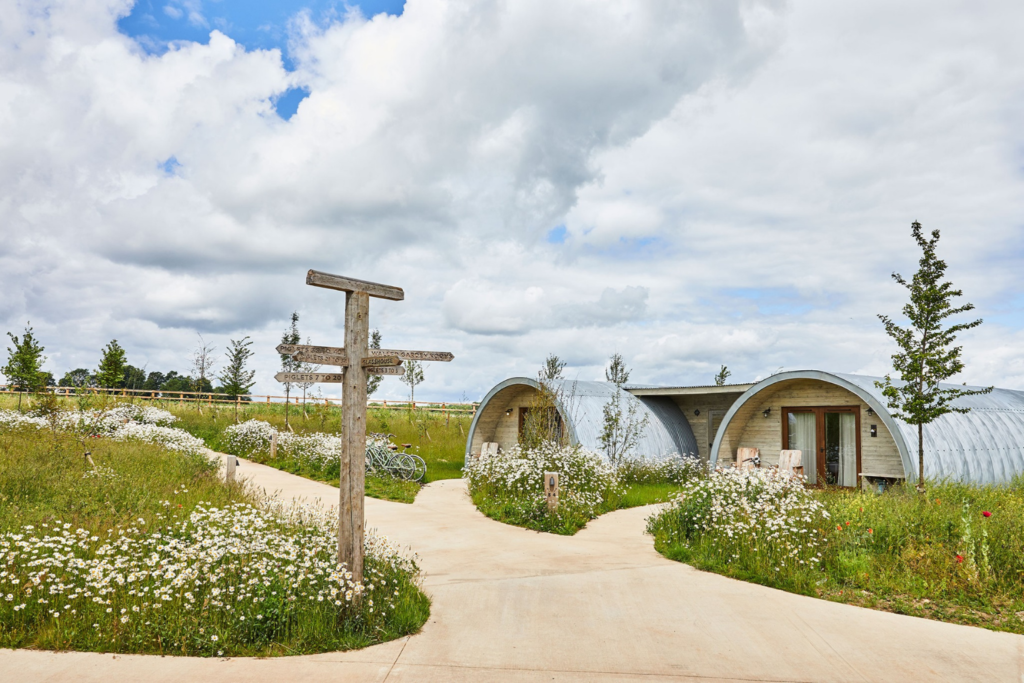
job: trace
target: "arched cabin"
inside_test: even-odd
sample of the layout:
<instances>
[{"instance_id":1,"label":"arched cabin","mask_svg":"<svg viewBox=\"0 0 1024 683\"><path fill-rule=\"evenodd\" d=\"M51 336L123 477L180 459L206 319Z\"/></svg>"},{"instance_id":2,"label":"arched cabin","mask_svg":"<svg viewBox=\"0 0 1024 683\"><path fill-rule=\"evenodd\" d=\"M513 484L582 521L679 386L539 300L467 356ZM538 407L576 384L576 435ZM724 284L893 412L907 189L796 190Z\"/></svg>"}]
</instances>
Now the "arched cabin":
<instances>
[{"instance_id":1,"label":"arched cabin","mask_svg":"<svg viewBox=\"0 0 1024 683\"><path fill-rule=\"evenodd\" d=\"M659 459L676 454L694 456L712 464L732 465L740 448L757 448L763 465L777 465L781 449L802 451L804 471L810 482L856 487L917 478L917 428L893 417L873 377L807 370L779 373L757 383L720 386L671 387L627 386L622 391L607 383L559 381L551 385L558 397L557 408L571 441L601 453L598 437L603 423L603 408L616 390L629 395L621 400L636 400L638 416L647 416L647 426L635 453ZM926 477L982 484L1003 484L1024 473L1024 392L997 388L988 394L958 399L953 405L972 409L967 414L951 413L939 418L924 428ZM493 442L506 449L517 442L525 410L529 410L540 387L535 380L514 377L495 386L482 401L468 435L466 457L479 453L484 443Z\"/></svg>"}]
</instances>

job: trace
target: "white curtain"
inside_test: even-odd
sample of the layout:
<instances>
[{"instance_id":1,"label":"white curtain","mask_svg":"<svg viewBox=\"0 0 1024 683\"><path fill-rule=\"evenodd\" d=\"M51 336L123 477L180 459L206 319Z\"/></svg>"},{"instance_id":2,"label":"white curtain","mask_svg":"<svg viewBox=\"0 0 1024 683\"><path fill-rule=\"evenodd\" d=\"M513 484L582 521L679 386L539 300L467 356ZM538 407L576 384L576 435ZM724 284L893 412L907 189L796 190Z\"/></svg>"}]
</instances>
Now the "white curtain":
<instances>
[{"instance_id":1,"label":"white curtain","mask_svg":"<svg viewBox=\"0 0 1024 683\"><path fill-rule=\"evenodd\" d=\"M856 456L856 419L853 413L840 413L840 445L839 468L839 485L852 487L857 485Z\"/></svg>"},{"instance_id":2,"label":"white curtain","mask_svg":"<svg viewBox=\"0 0 1024 683\"><path fill-rule=\"evenodd\" d=\"M788 446L790 450L801 450L802 460L805 475L809 484L816 484L816 450L817 446L816 429L816 414L808 412L809 413L789 413L789 442Z\"/></svg>"}]
</instances>

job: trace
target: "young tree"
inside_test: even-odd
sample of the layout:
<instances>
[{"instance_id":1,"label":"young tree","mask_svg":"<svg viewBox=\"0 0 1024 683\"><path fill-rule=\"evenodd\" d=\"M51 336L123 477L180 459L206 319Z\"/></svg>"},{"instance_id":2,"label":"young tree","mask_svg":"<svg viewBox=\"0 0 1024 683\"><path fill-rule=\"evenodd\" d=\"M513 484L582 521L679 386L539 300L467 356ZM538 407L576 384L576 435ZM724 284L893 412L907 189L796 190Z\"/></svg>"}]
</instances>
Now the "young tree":
<instances>
[{"instance_id":1,"label":"young tree","mask_svg":"<svg viewBox=\"0 0 1024 683\"><path fill-rule=\"evenodd\" d=\"M609 366L605 371L606 380L621 388L628 381L630 372L626 366L620 353L614 353L611 357Z\"/></svg>"},{"instance_id":2,"label":"young tree","mask_svg":"<svg viewBox=\"0 0 1024 683\"><path fill-rule=\"evenodd\" d=\"M415 387L424 381L424 375L421 362L413 360L408 360L404 362L405 370L404 374L399 379L410 387L410 409L415 400L414 395Z\"/></svg>"},{"instance_id":3,"label":"young tree","mask_svg":"<svg viewBox=\"0 0 1024 683\"><path fill-rule=\"evenodd\" d=\"M95 375L96 384L101 387L108 388L118 388L123 386L127 366L125 350L118 344L116 338L103 348L103 355Z\"/></svg>"},{"instance_id":4,"label":"young tree","mask_svg":"<svg viewBox=\"0 0 1024 683\"><path fill-rule=\"evenodd\" d=\"M640 401L621 388L628 380L630 373L620 354L616 353L611 356L609 367L605 371L606 379L615 386L612 396L603 409L603 424L602 431L598 438L611 463L617 464L637 446L643 433L649 422L648 416L639 417ZM623 401L627 404L624 408Z\"/></svg>"},{"instance_id":5,"label":"young tree","mask_svg":"<svg viewBox=\"0 0 1024 683\"><path fill-rule=\"evenodd\" d=\"M235 400L235 421L238 422L238 397L243 394L247 394L254 384L255 371L246 369L246 364L249 358L255 354L249 347L254 343L247 336L240 340L231 340L229 348L226 353L227 363L220 376L224 392Z\"/></svg>"},{"instance_id":6,"label":"young tree","mask_svg":"<svg viewBox=\"0 0 1024 683\"><path fill-rule=\"evenodd\" d=\"M215 364L215 360L213 354L215 348L212 344L207 344L201 334L199 334L199 344L193 353L192 366L192 377L195 391L201 392L206 391L212 391L212 384L209 379L214 376L213 371Z\"/></svg>"},{"instance_id":7,"label":"young tree","mask_svg":"<svg viewBox=\"0 0 1024 683\"><path fill-rule=\"evenodd\" d=\"M371 396L379 387L383 379L382 375L369 375L367 381L367 397ZM369 348L374 349L381 349L382 336L378 329L373 329L370 335Z\"/></svg>"},{"instance_id":8,"label":"young tree","mask_svg":"<svg viewBox=\"0 0 1024 683\"><path fill-rule=\"evenodd\" d=\"M561 379L563 371L567 364L566 362L561 360L560 357L552 353L548 355L539 373L540 381L548 380Z\"/></svg>"},{"instance_id":9,"label":"young tree","mask_svg":"<svg viewBox=\"0 0 1024 683\"><path fill-rule=\"evenodd\" d=\"M82 368L78 368L65 373L59 383L59 387L71 387L78 388L94 386L94 378L88 369Z\"/></svg>"},{"instance_id":10,"label":"young tree","mask_svg":"<svg viewBox=\"0 0 1024 683\"><path fill-rule=\"evenodd\" d=\"M145 383L146 379L146 375L145 368L137 368L128 364L125 369L124 382L124 387L131 389L141 389Z\"/></svg>"},{"instance_id":11,"label":"young tree","mask_svg":"<svg viewBox=\"0 0 1024 683\"><path fill-rule=\"evenodd\" d=\"M26 392L35 392L45 387L45 378L41 368L46 359L42 354L45 348L37 342L29 323L20 339L11 332L7 333L14 345L13 349L8 346L8 362L0 371L4 374L10 384L18 390L18 408L21 408L21 393Z\"/></svg>"},{"instance_id":12,"label":"young tree","mask_svg":"<svg viewBox=\"0 0 1024 683\"><path fill-rule=\"evenodd\" d=\"M886 397L894 416L918 427L918 491L925 491L923 427L942 415L954 412L967 413L971 409L950 404L959 397L989 393L993 387L976 390L940 387L941 382L960 373L965 368L961 358L962 346L952 346L959 332L977 327L982 319L943 327L946 318L973 310L974 306L969 303L953 308L952 298L962 296L962 291L953 289L951 283L943 280L947 265L935 253L940 234L938 230L931 231L931 239L925 239L922 226L916 220L912 225L912 234L922 252L918 270L909 283L896 272L891 277L909 291L910 300L901 311L911 324L907 327L900 327L887 316L879 315L888 335L896 342L900 351L892 356L893 365L903 383L895 386L888 374L882 382L875 382Z\"/></svg>"},{"instance_id":13,"label":"young tree","mask_svg":"<svg viewBox=\"0 0 1024 683\"><path fill-rule=\"evenodd\" d=\"M293 312L291 316L290 328L286 329L282 337L281 344L296 345L301 342L301 337L297 325L299 320L299 316L297 312ZM299 372L301 368L301 363L288 354L281 354L281 371L286 372ZM289 417L290 390L293 383L288 382L284 382L286 397L286 406L285 411L286 427L290 428Z\"/></svg>"},{"instance_id":14,"label":"young tree","mask_svg":"<svg viewBox=\"0 0 1024 683\"><path fill-rule=\"evenodd\" d=\"M317 383L313 382L297 382L296 385L302 389L302 402L304 419L306 416L306 406L307 392ZM300 362L298 365L298 372L307 373L313 373L318 372L321 366L317 364L306 362ZM311 345L311 339L307 337L307 345Z\"/></svg>"},{"instance_id":15,"label":"young tree","mask_svg":"<svg viewBox=\"0 0 1024 683\"><path fill-rule=\"evenodd\" d=\"M724 386L726 381L731 374L726 365L722 365L719 371L716 375L714 380L716 386Z\"/></svg>"}]
</instances>

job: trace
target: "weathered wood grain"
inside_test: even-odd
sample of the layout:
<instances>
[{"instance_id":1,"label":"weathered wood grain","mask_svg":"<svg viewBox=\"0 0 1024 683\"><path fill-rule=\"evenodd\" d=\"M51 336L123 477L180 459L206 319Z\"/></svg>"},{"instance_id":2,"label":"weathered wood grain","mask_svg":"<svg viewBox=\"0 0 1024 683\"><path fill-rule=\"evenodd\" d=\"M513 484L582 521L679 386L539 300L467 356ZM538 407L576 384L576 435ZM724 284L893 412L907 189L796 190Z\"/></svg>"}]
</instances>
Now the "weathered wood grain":
<instances>
[{"instance_id":1,"label":"weathered wood grain","mask_svg":"<svg viewBox=\"0 0 1024 683\"><path fill-rule=\"evenodd\" d=\"M275 379L280 382L299 383L342 383L345 377L345 373L290 373L280 372L275 375Z\"/></svg>"},{"instance_id":2,"label":"weathered wood grain","mask_svg":"<svg viewBox=\"0 0 1024 683\"><path fill-rule=\"evenodd\" d=\"M442 362L449 362L454 359L454 355L449 352L384 349L369 349L369 356L385 356L392 355L397 356L403 360L435 361Z\"/></svg>"},{"instance_id":3,"label":"weathered wood grain","mask_svg":"<svg viewBox=\"0 0 1024 683\"><path fill-rule=\"evenodd\" d=\"M338 561L347 565L355 581L362 582L363 576L364 515L367 381L365 371L360 364L368 349L368 334L369 294L365 291L348 291L346 295L345 322L345 348L352 364L344 374L342 417L343 441L340 467L339 500Z\"/></svg>"},{"instance_id":4,"label":"weathered wood grain","mask_svg":"<svg viewBox=\"0 0 1024 683\"><path fill-rule=\"evenodd\" d=\"M300 362L345 367L349 365L347 354L327 353L311 352L301 351L291 355L294 359Z\"/></svg>"},{"instance_id":5,"label":"weathered wood grain","mask_svg":"<svg viewBox=\"0 0 1024 683\"><path fill-rule=\"evenodd\" d=\"M308 285L348 292L363 292L370 296L392 300L404 300L404 292L401 288L327 273L311 269L307 272L306 284Z\"/></svg>"},{"instance_id":6,"label":"weathered wood grain","mask_svg":"<svg viewBox=\"0 0 1024 683\"><path fill-rule=\"evenodd\" d=\"M276 348L277 352L284 355L294 355L297 353L304 352L328 354L340 354L344 355L347 351L342 347L336 347L294 344L279 344Z\"/></svg>"},{"instance_id":7,"label":"weathered wood grain","mask_svg":"<svg viewBox=\"0 0 1024 683\"><path fill-rule=\"evenodd\" d=\"M371 355L361 359L360 364L363 368L378 367L397 366L402 364L402 359L395 355Z\"/></svg>"},{"instance_id":8,"label":"weathered wood grain","mask_svg":"<svg viewBox=\"0 0 1024 683\"><path fill-rule=\"evenodd\" d=\"M402 376L405 372L405 368L402 366L387 366L383 367L373 367L363 368L367 375L395 376Z\"/></svg>"}]
</instances>

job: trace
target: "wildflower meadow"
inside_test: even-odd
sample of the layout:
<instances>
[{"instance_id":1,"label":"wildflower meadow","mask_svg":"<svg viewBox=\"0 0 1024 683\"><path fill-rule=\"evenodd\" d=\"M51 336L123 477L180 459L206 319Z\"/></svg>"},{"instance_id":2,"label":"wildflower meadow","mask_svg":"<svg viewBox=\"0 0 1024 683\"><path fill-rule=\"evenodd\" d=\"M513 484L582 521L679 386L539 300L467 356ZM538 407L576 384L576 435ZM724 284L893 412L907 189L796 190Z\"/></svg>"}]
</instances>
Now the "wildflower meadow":
<instances>
[{"instance_id":1,"label":"wildflower meadow","mask_svg":"<svg viewBox=\"0 0 1024 683\"><path fill-rule=\"evenodd\" d=\"M654 536L656 548L668 557L710 571L808 595L922 617L1024 633L1024 485L1019 481L1004 487L979 487L947 482L933 482L922 496L911 487L894 487L885 493L835 488L809 489L799 480L766 468L753 470L719 469L685 483L677 499L649 519L647 531Z\"/></svg>"},{"instance_id":2,"label":"wildflower meadow","mask_svg":"<svg viewBox=\"0 0 1024 683\"><path fill-rule=\"evenodd\" d=\"M573 534L599 515L612 510L664 500L697 470L692 459L672 458L661 461L635 459L612 465L598 454L578 446L567 446L552 442L542 442L536 449L516 446L493 455L477 458L467 465L464 472L473 501L484 514L500 521L537 530L563 534ZM559 505L557 511L549 512L545 503L543 478L545 472L559 472Z\"/></svg>"},{"instance_id":3,"label":"wildflower meadow","mask_svg":"<svg viewBox=\"0 0 1024 683\"><path fill-rule=\"evenodd\" d=\"M295 654L350 649L392 639L418 630L429 614L429 601L420 589L416 557L372 532L367 534L364 582L358 584L336 559L336 514L322 508L282 504L221 481L217 462L209 458L201 441L173 427L173 415L127 410L41 416L0 413L0 646L215 656Z\"/></svg>"}]
</instances>

